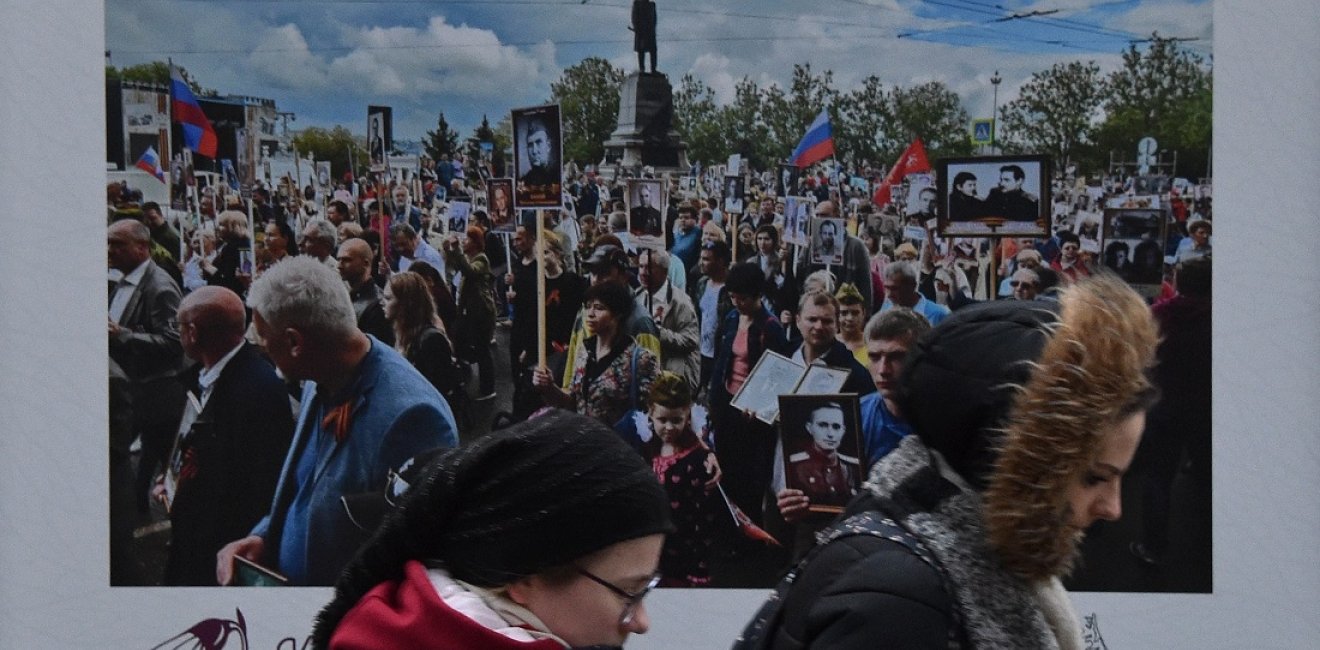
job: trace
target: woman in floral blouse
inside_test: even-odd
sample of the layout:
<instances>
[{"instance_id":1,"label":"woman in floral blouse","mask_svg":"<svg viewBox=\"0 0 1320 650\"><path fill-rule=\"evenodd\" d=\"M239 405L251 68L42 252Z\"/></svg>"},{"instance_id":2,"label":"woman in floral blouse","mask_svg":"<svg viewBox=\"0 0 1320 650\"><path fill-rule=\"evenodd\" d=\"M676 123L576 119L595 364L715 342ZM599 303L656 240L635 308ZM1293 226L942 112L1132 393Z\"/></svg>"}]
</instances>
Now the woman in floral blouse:
<instances>
[{"instance_id":1,"label":"woman in floral blouse","mask_svg":"<svg viewBox=\"0 0 1320 650\"><path fill-rule=\"evenodd\" d=\"M586 327L593 335L582 342L587 354L587 362L577 370L567 391L555 385L547 368L537 367L533 375L533 385L544 395L548 405L575 409L578 413L595 418L614 428L633 409L643 409L644 405L633 401L633 383L635 378L638 402L643 402L658 371L658 358L637 344L622 330L636 304L627 286L613 282L605 282L590 287L584 297Z\"/></svg>"}]
</instances>

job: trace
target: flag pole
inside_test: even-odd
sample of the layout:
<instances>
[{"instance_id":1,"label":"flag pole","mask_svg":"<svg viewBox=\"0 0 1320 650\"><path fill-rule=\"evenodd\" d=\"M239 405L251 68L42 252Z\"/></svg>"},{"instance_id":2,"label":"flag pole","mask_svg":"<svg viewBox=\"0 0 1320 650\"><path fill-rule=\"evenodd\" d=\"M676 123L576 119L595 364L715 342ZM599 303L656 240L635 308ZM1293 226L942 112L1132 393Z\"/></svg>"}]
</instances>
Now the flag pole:
<instances>
[{"instance_id":1,"label":"flag pole","mask_svg":"<svg viewBox=\"0 0 1320 650\"><path fill-rule=\"evenodd\" d=\"M536 247L537 269L537 331L538 353L538 367L548 369L546 343L547 334L546 319L546 290L545 249L543 210L536 209Z\"/></svg>"}]
</instances>

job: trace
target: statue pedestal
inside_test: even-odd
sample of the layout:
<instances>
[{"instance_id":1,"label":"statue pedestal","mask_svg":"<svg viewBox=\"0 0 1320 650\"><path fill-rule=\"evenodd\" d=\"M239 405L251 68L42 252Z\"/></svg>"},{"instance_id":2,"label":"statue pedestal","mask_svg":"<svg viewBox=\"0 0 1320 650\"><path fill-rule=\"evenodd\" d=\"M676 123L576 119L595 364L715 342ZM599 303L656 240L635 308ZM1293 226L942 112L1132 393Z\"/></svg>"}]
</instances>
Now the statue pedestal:
<instances>
[{"instance_id":1,"label":"statue pedestal","mask_svg":"<svg viewBox=\"0 0 1320 650\"><path fill-rule=\"evenodd\" d=\"M618 126L605 143L605 159L602 165L620 165L626 168L649 166L659 171L687 171L689 167L686 155L686 147L672 127L673 106L672 87L664 74L632 72L621 84Z\"/></svg>"}]
</instances>

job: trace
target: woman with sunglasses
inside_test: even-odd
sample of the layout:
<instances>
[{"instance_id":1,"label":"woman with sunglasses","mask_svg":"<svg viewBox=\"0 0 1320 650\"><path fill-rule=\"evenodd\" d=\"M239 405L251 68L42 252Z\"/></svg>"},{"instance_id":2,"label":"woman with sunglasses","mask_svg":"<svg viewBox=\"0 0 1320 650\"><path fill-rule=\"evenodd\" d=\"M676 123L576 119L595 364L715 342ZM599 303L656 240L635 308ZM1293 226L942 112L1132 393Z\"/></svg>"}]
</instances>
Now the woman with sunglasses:
<instances>
[{"instance_id":1,"label":"woman with sunglasses","mask_svg":"<svg viewBox=\"0 0 1320 650\"><path fill-rule=\"evenodd\" d=\"M642 599L661 581L657 569L665 533L672 529L666 494L643 459L611 430L596 420L562 411L553 411L442 453L432 461L338 580L334 600L319 613L313 635L313 647L352 650L407 648L559 650L565 648L620 648L631 633L646 633L650 622Z\"/></svg>"}]
</instances>

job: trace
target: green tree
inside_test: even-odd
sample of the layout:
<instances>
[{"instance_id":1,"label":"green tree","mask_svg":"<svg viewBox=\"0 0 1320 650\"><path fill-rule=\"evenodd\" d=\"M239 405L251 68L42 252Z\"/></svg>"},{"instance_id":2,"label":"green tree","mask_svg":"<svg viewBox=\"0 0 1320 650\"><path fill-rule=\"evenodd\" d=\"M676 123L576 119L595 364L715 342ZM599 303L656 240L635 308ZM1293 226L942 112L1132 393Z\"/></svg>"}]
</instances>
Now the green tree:
<instances>
[{"instance_id":1,"label":"green tree","mask_svg":"<svg viewBox=\"0 0 1320 650\"><path fill-rule=\"evenodd\" d=\"M755 168L764 169L775 163L775 156L769 142L769 130L762 119L761 110L762 94L757 84L749 77L745 77L735 86L735 100L721 109L718 122L725 139L725 156L738 153Z\"/></svg>"},{"instance_id":2,"label":"green tree","mask_svg":"<svg viewBox=\"0 0 1320 650\"><path fill-rule=\"evenodd\" d=\"M170 82L170 70L167 62L157 61L118 68L106 65L106 79L141 83L145 83L168 86ZM218 94L215 90L204 88L198 83L186 69L181 66L176 66L180 72L181 77L196 96L214 96Z\"/></svg>"},{"instance_id":3,"label":"green tree","mask_svg":"<svg viewBox=\"0 0 1320 650\"><path fill-rule=\"evenodd\" d=\"M706 164L727 158L727 146L720 128L720 110L715 102L713 90L703 82L698 80L689 73L683 76L673 94L674 118L673 126L688 147L688 159L694 162L701 161Z\"/></svg>"},{"instance_id":4,"label":"green tree","mask_svg":"<svg viewBox=\"0 0 1320 650\"><path fill-rule=\"evenodd\" d=\"M331 161L331 178L337 178L350 168L350 161L355 161L360 165L365 163L367 156L366 148L345 126L336 126L331 129L316 127L310 127L300 132L292 138L293 145L302 155L309 155L318 161Z\"/></svg>"},{"instance_id":5,"label":"green tree","mask_svg":"<svg viewBox=\"0 0 1320 650\"><path fill-rule=\"evenodd\" d=\"M450 127L442 111L438 116L436 129L427 131L423 144L427 156L436 161L440 161L442 156L451 155L458 152L458 132Z\"/></svg>"},{"instance_id":6,"label":"green tree","mask_svg":"<svg viewBox=\"0 0 1320 650\"><path fill-rule=\"evenodd\" d=\"M1210 123L1212 108L1212 68L1203 58L1185 49L1174 39L1162 38L1156 32L1143 50L1133 43L1123 54L1123 66L1111 74L1108 80L1109 98L1105 105L1106 119L1096 134L1099 149L1106 158L1111 151L1122 161L1134 158L1136 143L1144 136L1154 137L1165 151L1177 151L1179 167L1174 174L1194 176L1207 175L1211 141Z\"/></svg>"},{"instance_id":7,"label":"green tree","mask_svg":"<svg viewBox=\"0 0 1320 650\"><path fill-rule=\"evenodd\" d=\"M892 121L887 141L882 141L882 160L895 160L914 137L921 139L931 159L949 156L966 156L973 152L967 129L969 118L960 98L941 81L933 81L909 88L896 87L889 93L887 101Z\"/></svg>"},{"instance_id":8,"label":"green tree","mask_svg":"<svg viewBox=\"0 0 1320 650\"><path fill-rule=\"evenodd\" d=\"M614 67L604 58L590 56L564 71L559 80L551 84L552 101L560 105L563 134L563 159L588 163L600 161L604 156L604 143L616 126L619 107L619 92L624 75L623 71Z\"/></svg>"},{"instance_id":9,"label":"green tree","mask_svg":"<svg viewBox=\"0 0 1320 650\"><path fill-rule=\"evenodd\" d=\"M469 166L469 173L473 175L477 174L475 167L481 156L480 145L483 142L493 143L492 163L495 173L501 173L503 168L503 157L505 149L511 145L511 140L491 126L485 114L481 124L475 128L472 135L468 138L465 153L465 158Z\"/></svg>"},{"instance_id":10,"label":"green tree","mask_svg":"<svg viewBox=\"0 0 1320 650\"><path fill-rule=\"evenodd\" d=\"M807 128L823 108L832 107L841 94L833 87L833 73L828 70L818 76L813 74L810 64L795 64L793 77L786 92L777 86L772 86L763 92L761 111L762 119L768 132L768 139L765 155L772 162L786 160L801 139ZM831 124L838 122L831 109Z\"/></svg>"},{"instance_id":11,"label":"green tree","mask_svg":"<svg viewBox=\"0 0 1320 650\"><path fill-rule=\"evenodd\" d=\"M836 132L836 147L841 158L882 167L888 165L886 161L897 156L896 152L891 156L885 156L891 148L892 139L889 135L890 125L890 107L887 95L879 78L873 75L866 78L861 86L843 95L837 106L839 118L835 124Z\"/></svg>"},{"instance_id":12,"label":"green tree","mask_svg":"<svg viewBox=\"0 0 1320 650\"><path fill-rule=\"evenodd\" d=\"M1056 63L1048 70L1036 72L1022 88L1018 98L1004 106L1001 111L998 140L1005 150L1014 153L1038 153L1051 155L1060 169L1079 157L1088 158L1094 143L1094 133L1101 117L1101 105L1107 95L1106 83L1096 62L1073 61L1066 63Z\"/></svg>"}]
</instances>

